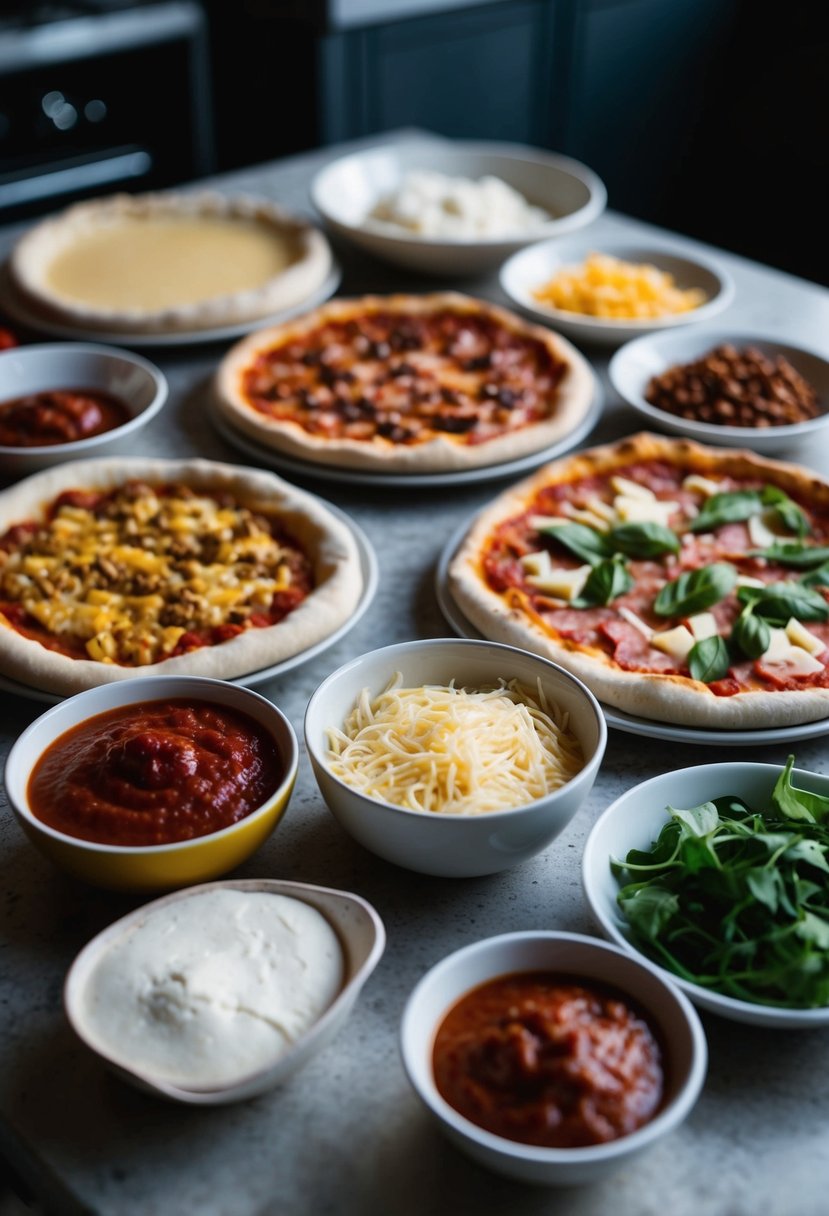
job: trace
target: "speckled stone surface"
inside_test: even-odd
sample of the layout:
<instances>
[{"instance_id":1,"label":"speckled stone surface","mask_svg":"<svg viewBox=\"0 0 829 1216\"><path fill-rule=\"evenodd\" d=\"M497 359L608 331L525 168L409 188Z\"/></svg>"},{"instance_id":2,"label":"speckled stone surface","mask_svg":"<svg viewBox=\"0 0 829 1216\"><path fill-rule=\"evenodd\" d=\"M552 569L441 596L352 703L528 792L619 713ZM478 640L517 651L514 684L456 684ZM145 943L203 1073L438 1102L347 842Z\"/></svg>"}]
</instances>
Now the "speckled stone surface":
<instances>
[{"instance_id":1,"label":"speckled stone surface","mask_svg":"<svg viewBox=\"0 0 829 1216\"><path fill-rule=\"evenodd\" d=\"M829 1154L826 1149L829 1030L787 1035L704 1017L710 1048L709 1076L701 1099L686 1124L604 1185L555 1192L507 1182L468 1162L440 1136L407 1084L398 1056L397 1027L406 996L425 969L455 948L497 932L548 927L593 932L580 883L580 856L587 833L603 809L630 785L666 770L738 756L780 762L790 748L743 749L664 742L611 731L605 762L590 798L563 835L536 860L500 875L476 880L436 880L400 871L365 852L340 831L321 800L305 756L286 821L239 875L288 878L354 890L374 903L387 925L387 951L341 1035L281 1090L240 1106L205 1110L175 1107L143 1096L114 1079L73 1038L61 1014L61 984L72 957L94 933L141 902L85 888L59 874L30 847L5 805L0 813L0 1146L50 1210L124 1216L195 1213L201 1216L418 1216L473 1212L478 1216L607 1216L818 1216L829 1211ZM308 697L325 675L349 658L384 643L448 633L434 598L434 567L446 538L500 488L498 484L403 492L307 482L308 487L340 505L365 529L379 556L381 579L376 601L353 632L314 662L260 688L285 711L299 732ZM721 322L827 351L829 299L822 289L729 255L715 253L734 276L738 295ZM170 380L171 400L140 438L140 454L202 456L244 463L213 430L204 414L207 383L224 345L155 352ZM224 178L222 188L260 192L296 210L308 210L307 182L331 151ZM344 291L422 289L431 286L343 251ZM656 235L683 251L695 245L610 213L594 225L595 241ZM4 751L43 706L7 695L0 697ZM606 413L593 439L614 439L636 428L635 416L607 390ZM825 739L796 745L799 766L829 770ZM827 441L792 455L829 474ZM459 285L495 300L502 299L494 280L481 283ZM606 352L585 351L603 376Z\"/></svg>"}]
</instances>

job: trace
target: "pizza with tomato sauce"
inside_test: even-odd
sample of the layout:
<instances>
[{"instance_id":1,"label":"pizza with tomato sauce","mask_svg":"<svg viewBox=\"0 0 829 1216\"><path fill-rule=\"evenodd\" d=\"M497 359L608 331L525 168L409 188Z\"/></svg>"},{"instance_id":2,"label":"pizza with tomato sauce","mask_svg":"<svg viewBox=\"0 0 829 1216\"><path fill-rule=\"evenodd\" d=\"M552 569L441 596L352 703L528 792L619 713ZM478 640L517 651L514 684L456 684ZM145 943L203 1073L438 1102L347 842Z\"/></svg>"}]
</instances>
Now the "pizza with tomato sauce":
<instances>
[{"instance_id":1,"label":"pizza with tomato sauce","mask_svg":"<svg viewBox=\"0 0 829 1216\"><path fill-rule=\"evenodd\" d=\"M31 478L0 495L0 656L5 674L34 687L63 694L134 675L193 674L224 678L240 677L293 656L330 635L352 615L363 589L359 558L350 530L318 500L271 474L204 461L102 460L63 465Z\"/></svg>"},{"instance_id":2,"label":"pizza with tomato sauce","mask_svg":"<svg viewBox=\"0 0 829 1216\"><path fill-rule=\"evenodd\" d=\"M503 309L463 295L446 293L422 296L370 297L332 302L286 324L251 335L231 350L220 366L216 380L216 408L227 423L270 448L314 462L377 471L428 472L486 466L540 451L570 434L585 420L596 391L595 377L583 357L564 339Z\"/></svg>"},{"instance_id":3,"label":"pizza with tomato sauce","mask_svg":"<svg viewBox=\"0 0 829 1216\"><path fill-rule=\"evenodd\" d=\"M808 722L829 716L829 485L803 467L761 459L748 452L708 448L686 441L643 434L560 459L502 495L476 520L450 567L450 589L461 610L487 637L521 646L555 660L581 679L607 704L633 714L688 726L756 729Z\"/></svg>"}]
</instances>

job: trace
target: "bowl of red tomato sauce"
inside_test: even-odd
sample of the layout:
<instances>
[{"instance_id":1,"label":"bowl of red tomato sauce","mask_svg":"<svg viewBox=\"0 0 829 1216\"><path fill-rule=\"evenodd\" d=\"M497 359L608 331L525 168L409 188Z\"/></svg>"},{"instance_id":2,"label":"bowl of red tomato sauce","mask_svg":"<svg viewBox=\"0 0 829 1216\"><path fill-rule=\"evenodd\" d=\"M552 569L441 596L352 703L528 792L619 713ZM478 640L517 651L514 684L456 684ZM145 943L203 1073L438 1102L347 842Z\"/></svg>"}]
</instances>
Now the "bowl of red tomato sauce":
<instances>
[{"instance_id":1,"label":"bowl of red tomato sauce","mask_svg":"<svg viewBox=\"0 0 829 1216\"><path fill-rule=\"evenodd\" d=\"M90 343L41 343L5 350L0 357L0 473L18 476L29 474L63 462L127 448L137 433L161 410L169 393L165 376L152 362L127 350Z\"/></svg>"},{"instance_id":2,"label":"bowl of red tomato sauce","mask_svg":"<svg viewBox=\"0 0 829 1216\"><path fill-rule=\"evenodd\" d=\"M133 679L84 691L47 710L22 733L9 754L4 778L9 802L29 840L56 864L77 877L102 887L140 892L161 892L221 876L246 860L273 832L287 808L298 767L298 743L291 724L278 708L258 693L226 682L200 677L155 676Z\"/></svg>"},{"instance_id":3,"label":"bowl of red tomato sauce","mask_svg":"<svg viewBox=\"0 0 829 1216\"><path fill-rule=\"evenodd\" d=\"M655 968L596 938L554 931L511 933L473 943L442 960L423 977L408 999L400 1028L403 1064L415 1091L451 1141L481 1165L524 1182L569 1186L600 1180L677 1127L690 1113L703 1085L707 1064L706 1040L698 1016L685 996Z\"/></svg>"}]
</instances>

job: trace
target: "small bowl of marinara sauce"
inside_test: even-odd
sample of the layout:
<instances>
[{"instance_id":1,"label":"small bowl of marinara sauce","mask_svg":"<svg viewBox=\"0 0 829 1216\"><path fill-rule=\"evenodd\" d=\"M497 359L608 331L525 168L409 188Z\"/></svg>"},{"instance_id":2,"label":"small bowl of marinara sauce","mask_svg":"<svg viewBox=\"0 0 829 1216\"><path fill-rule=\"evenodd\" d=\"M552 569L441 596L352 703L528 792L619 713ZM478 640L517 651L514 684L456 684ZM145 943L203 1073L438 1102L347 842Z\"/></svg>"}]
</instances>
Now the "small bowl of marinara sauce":
<instances>
[{"instance_id":1,"label":"small bowl of marinara sauce","mask_svg":"<svg viewBox=\"0 0 829 1216\"><path fill-rule=\"evenodd\" d=\"M28 838L59 867L98 886L144 892L164 891L224 875L251 855L275 829L287 806L298 769L298 743L290 723L276 706L252 690L202 677L157 676L129 679L82 692L47 711L23 732L9 754L4 778L10 804Z\"/></svg>"},{"instance_id":2,"label":"small bowl of marinara sauce","mask_svg":"<svg viewBox=\"0 0 829 1216\"><path fill-rule=\"evenodd\" d=\"M703 1085L707 1060L706 1042L698 1016L683 994L654 968L595 938L544 931L509 934L474 943L443 960L424 976L408 1000L401 1027L401 1051L410 1082L449 1138L478 1163L521 1181L570 1186L600 1179L677 1126L689 1113Z\"/></svg>"}]
</instances>

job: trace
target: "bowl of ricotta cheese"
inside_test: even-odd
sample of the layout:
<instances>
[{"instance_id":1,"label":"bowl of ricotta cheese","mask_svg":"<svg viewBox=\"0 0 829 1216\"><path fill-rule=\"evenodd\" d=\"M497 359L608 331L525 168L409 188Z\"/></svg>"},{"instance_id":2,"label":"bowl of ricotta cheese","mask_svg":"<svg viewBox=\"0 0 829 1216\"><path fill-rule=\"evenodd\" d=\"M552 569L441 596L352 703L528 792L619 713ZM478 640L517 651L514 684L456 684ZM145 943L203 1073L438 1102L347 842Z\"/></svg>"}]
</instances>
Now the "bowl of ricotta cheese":
<instances>
[{"instance_id":1,"label":"bowl of ricotta cheese","mask_svg":"<svg viewBox=\"0 0 829 1216\"><path fill-rule=\"evenodd\" d=\"M63 1002L69 1022L81 1040L123 1078L142 1089L169 1099L196 1105L224 1104L250 1098L279 1084L327 1043L347 1018L362 987L382 955L385 939L383 924L374 909L357 895L289 881L252 879L210 883L161 898L126 916L95 937L79 954L67 975Z\"/></svg>"}]
</instances>

